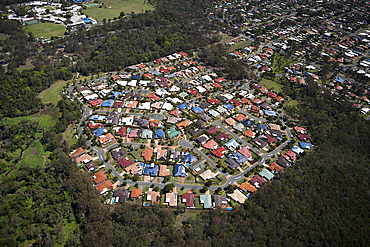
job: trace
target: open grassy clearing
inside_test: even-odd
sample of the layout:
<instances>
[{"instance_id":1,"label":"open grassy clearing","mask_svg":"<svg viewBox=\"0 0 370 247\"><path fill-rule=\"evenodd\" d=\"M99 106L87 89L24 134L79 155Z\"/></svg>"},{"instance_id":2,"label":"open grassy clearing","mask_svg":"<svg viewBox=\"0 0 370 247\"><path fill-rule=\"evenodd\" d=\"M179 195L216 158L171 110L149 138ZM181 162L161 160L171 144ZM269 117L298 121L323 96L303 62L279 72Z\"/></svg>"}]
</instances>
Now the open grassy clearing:
<instances>
[{"instance_id":1,"label":"open grassy clearing","mask_svg":"<svg viewBox=\"0 0 370 247\"><path fill-rule=\"evenodd\" d=\"M32 119L37 118L38 114L32 114L32 115L20 117L12 118L7 118L9 117L4 118L1 122L6 125L10 126L14 125L18 125L20 122L24 121L28 121Z\"/></svg>"},{"instance_id":2,"label":"open grassy clearing","mask_svg":"<svg viewBox=\"0 0 370 247\"><path fill-rule=\"evenodd\" d=\"M145 12L147 10L154 10L153 6L148 4L144 4L144 0L103 0L104 5L101 9L99 6L87 8L86 10L83 10L83 13L90 17L91 17L99 21L111 19L115 17L119 17L120 13L123 12L126 14L131 14L132 12L137 13Z\"/></svg>"},{"instance_id":3,"label":"open grassy clearing","mask_svg":"<svg viewBox=\"0 0 370 247\"><path fill-rule=\"evenodd\" d=\"M237 51L245 48L246 47L251 45L252 41L248 39L244 41L239 41L234 44L236 45L230 46L229 45L228 52L230 52Z\"/></svg>"},{"instance_id":4,"label":"open grassy clearing","mask_svg":"<svg viewBox=\"0 0 370 247\"><path fill-rule=\"evenodd\" d=\"M63 135L63 139L67 141L66 142L70 145L72 145L76 143L77 141L76 137L74 135L74 124L70 125L62 135Z\"/></svg>"},{"instance_id":5,"label":"open grassy clearing","mask_svg":"<svg viewBox=\"0 0 370 247\"><path fill-rule=\"evenodd\" d=\"M62 90L63 92L63 87L69 83L65 81L59 81L47 89L41 92L38 96L42 101L42 103L51 103L55 104L60 100L62 99L61 94Z\"/></svg>"},{"instance_id":6,"label":"open grassy clearing","mask_svg":"<svg viewBox=\"0 0 370 247\"><path fill-rule=\"evenodd\" d=\"M53 36L59 37L59 36L63 35L66 29L63 25L60 25L52 23L41 23L33 25L29 26L27 26L23 29L28 33L28 32L32 32L35 37L40 38L42 37L50 39Z\"/></svg>"},{"instance_id":7,"label":"open grassy clearing","mask_svg":"<svg viewBox=\"0 0 370 247\"><path fill-rule=\"evenodd\" d=\"M275 92L278 93L282 92L281 85L276 82L272 81L273 80L262 79L260 83L262 85L266 87L266 88Z\"/></svg>"}]
</instances>

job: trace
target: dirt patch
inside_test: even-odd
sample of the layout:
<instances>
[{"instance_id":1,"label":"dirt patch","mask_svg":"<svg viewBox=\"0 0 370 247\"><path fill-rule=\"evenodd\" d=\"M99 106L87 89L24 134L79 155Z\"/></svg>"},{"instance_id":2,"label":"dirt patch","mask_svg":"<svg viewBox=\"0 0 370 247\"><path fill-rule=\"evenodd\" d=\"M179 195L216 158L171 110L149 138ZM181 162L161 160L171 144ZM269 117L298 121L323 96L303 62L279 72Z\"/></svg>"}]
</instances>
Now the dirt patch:
<instances>
[{"instance_id":1,"label":"dirt patch","mask_svg":"<svg viewBox=\"0 0 370 247\"><path fill-rule=\"evenodd\" d=\"M37 147L35 146L36 147L31 147L31 153L29 154L34 155L36 156L37 155L36 151Z\"/></svg>"}]
</instances>

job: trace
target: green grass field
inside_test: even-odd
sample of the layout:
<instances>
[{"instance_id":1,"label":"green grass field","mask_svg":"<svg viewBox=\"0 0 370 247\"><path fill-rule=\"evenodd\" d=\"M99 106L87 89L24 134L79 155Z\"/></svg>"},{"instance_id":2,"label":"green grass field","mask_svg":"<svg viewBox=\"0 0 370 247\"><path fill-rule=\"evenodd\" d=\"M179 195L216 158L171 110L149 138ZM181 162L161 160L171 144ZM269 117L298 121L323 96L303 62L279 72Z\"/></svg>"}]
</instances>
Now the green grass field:
<instances>
[{"instance_id":1,"label":"green grass field","mask_svg":"<svg viewBox=\"0 0 370 247\"><path fill-rule=\"evenodd\" d=\"M67 128L65 132L63 132L63 139L67 141L66 142L70 145L72 145L76 143L77 141L76 137L74 135L74 131L73 127L74 125L75 124L71 125Z\"/></svg>"},{"instance_id":2,"label":"green grass field","mask_svg":"<svg viewBox=\"0 0 370 247\"><path fill-rule=\"evenodd\" d=\"M60 100L62 99L61 94L62 90L63 92L63 87L68 83L65 81L59 81L47 89L41 92L38 96L42 101L42 103L51 103L55 104Z\"/></svg>"},{"instance_id":3,"label":"green grass field","mask_svg":"<svg viewBox=\"0 0 370 247\"><path fill-rule=\"evenodd\" d=\"M145 12L145 10L154 10L154 7L152 5L144 4L144 0L103 0L104 5L102 8L96 7L91 7L83 11L84 14L97 20L101 22L104 18L108 20L119 16L122 11L126 14L131 14L132 12L137 13Z\"/></svg>"},{"instance_id":4,"label":"green grass field","mask_svg":"<svg viewBox=\"0 0 370 247\"><path fill-rule=\"evenodd\" d=\"M59 37L59 36L63 35L66 29L63 25L60 25L52 23L41 23L33 25L29 26L27 26L23 29L28 33L28 32L32 32L35 37L40 38L42 37L50 39L53 36Z\"/></svg>"},{"instance_id":5,"label":"green grass field","mask_svg":"<svg viewBox=\"0 0 370 247\"><path fill-rule=\"evenodd\" d=\"M264 86L270 90L275 91L273 92L278 93L282 92L281 87L281 85L271 80L268 80L264 79L259 83Z\"/></svg>"},{"instance_id":6,"label":"green grass field","mask_svg":"<svg viewBox=\"0 0 370 247\"><path fill-rule=\"evenodd\" d=\"M245 48L246 47L251 45L252 41L248 39L244 40L246 41L239 41L234 44L236 45L230 46L229 45L228 52L230 52L237 51Z\"/></svg>"},{"instance_id":7,"label":"green grass field","mask_svg":"<svg viewBox=\"0 0 370 247\"><path fill-rule=\"evenodd\" d=\"M37 118L38 114L35 114L31 115L22 117L10 118L5 118L1 121L3 124L12 126L13 125L17 125L22 121L28 121L34 118Z\"/></svg>"}]
</instances>

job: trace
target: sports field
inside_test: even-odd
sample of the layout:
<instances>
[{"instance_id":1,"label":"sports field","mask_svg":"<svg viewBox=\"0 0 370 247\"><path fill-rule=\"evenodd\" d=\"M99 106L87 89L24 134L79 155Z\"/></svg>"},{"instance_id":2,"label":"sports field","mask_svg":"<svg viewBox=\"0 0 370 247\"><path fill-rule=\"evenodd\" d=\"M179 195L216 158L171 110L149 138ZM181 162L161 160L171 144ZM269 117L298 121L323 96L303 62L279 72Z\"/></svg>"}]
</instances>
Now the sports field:
<instances>
[{"instance_id":1,"label":"sports field","mask_svg":"<svg viewBox=\"0 0 370 247\"><path fill-rule=\"evenodd\" d=\"M131 14L131 12L138 13L145 12L145 10L153 10L154 8L153 6L148 4L144 4L144 0L103 0L104 5L100 9L99 6L94 7L90 7L84 10L83 9L83 13L90 17L99 21L101 21L105 18L107 20L112 19L115 17L119 17L120 13L123 12L126 14Z\"/></svg>"},{"instance_id":2,"label":"sports field","mask_svg":"<svg viewBox=\"0 0 370 247\"><path fill-rule=\"evenodd\" d=\"M66 28L62 25L51 23L41 23L33 25L29 26L27 26L23 29L28 33L28 32L32 32L34 36L38 38L42 37L50 39L53 36L58 37L64 34Z\"/></svg>"}]
</instances>

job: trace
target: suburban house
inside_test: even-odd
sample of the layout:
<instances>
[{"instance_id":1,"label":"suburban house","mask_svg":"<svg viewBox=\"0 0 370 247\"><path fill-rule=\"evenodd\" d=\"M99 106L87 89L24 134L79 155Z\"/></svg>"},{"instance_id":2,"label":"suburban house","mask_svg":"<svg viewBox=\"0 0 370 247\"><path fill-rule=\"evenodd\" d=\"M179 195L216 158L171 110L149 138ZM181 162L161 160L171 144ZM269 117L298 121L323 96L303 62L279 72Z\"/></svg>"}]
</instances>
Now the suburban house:
<instances>
[{"instance_id":1,"label":"suburban house","mask_svg":"<svg viewBox=\"0 0 370 247\"><path fill-rule=\"evenodd\" d=\"M146 197L147 201L151 201L153 206L154 205L156 204L159 205L160 203L160 192L157 192L153 190L151 190L147 192L147 196Z\"/></svg>"},{"instance_id":2,"label":"suburban house","mask_svg":"<svg viewBox=\"0 0 370 247\"><path fill-rule=\"evenodd\" d=\"M101 193L99 194L103 194L105 193L114 187L113 186L113 185L111 181L110 180L106 180L101 183L95 186L95 188Z\"/></svg>"},{"instance_id":3,"label":"suburban house","mask_svg":"<svg viewBox=\"0 0 370 247\"><path fill-rule=\"evenodd\" d=\"M129 194L129 191L126 189L122 189L124 190L115 190L113 194L113 197L115 197L115 202L123 203L127 202Z\"/></svg>"},{"instance_id":4,"label":"suburban house","mask_svg":"<svg viewBox=\"0 0 370 247\"><path fill-rule=\"evenodd\" d=\"M100 171L96 172L93 176L93 179L96 185L97 184L98 184L107 179L107 175L103 172L105 171Z\"/></svg>"},{"instance_id":5,"label":"suburban house","mask_svg":"<svg viewBox=\"0 0 370 247\"><path fill-rule=\"evenodd\" d=\"M211 195L209 194L203 194L205 195L200 195L200 203L203 204L203 207L209 209L207 208L212 208L212 202Z\"/></svg>"},{"instance_id":6,"label":"suburban house","mask_svg":"<svg viewBox=\"0 0 370 247\"><path fill-rule=\"evenodd\" d=\"M195 208L194 204L195 200L195 194L191 193L193 192L189 192L182 195L182 202L186 204L184 205L188 208Z\"/></svg>"},{"instance_id":7,"label":"suburban house","mask_svg":"<svg viewBox=\"0 0 370 247\"><path fill-rule=\"evenodd\" d=\"M177 200L177 193L175 192L169 192L171 193L166 193L166 200L165 200L167 204L171 207L176 207L178 203Z\"/></svg>"},{"instance_id":8,"label":"suburban house","mask_svg":"<svg viewBox=\"0 0 370 247\"><path fill-rule=\"evenodd\" d=\"M134 200L139 198L142 194L142 193L141 189L137 188L134 188L131 192L131 196L130 194L131 199L135 199Z\"/></svg>"}]
</instances>

